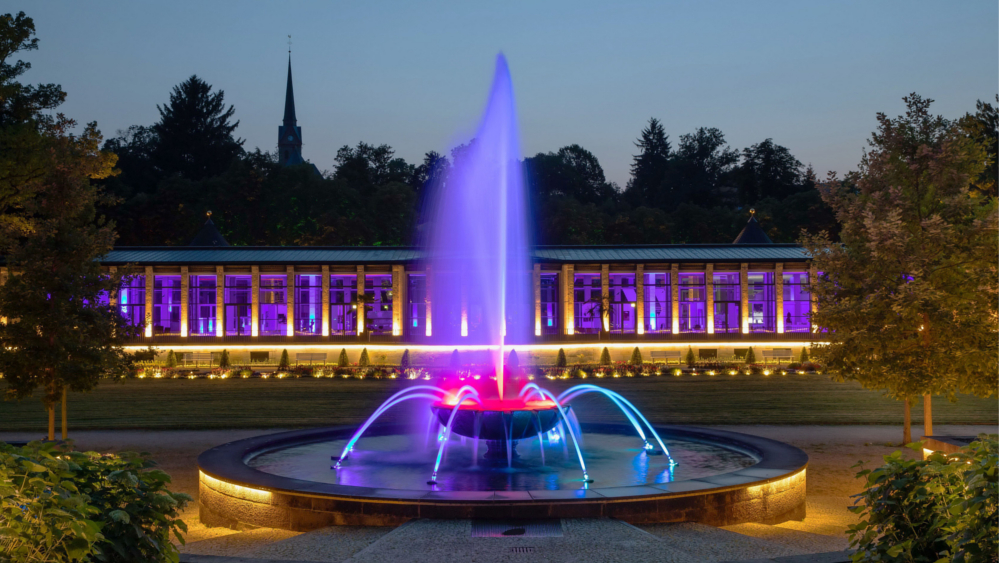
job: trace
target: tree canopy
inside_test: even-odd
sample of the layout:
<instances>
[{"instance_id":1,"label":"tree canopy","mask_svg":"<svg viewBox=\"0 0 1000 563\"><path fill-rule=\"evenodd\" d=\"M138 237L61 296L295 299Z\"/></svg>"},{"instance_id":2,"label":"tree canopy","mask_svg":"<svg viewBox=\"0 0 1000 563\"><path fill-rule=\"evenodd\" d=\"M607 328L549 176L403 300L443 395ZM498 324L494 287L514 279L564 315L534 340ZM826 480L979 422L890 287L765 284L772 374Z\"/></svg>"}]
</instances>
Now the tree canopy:
<instances>
[{"instance_id":1,"label":"tree canopy","mask_svg":"<svg viewBox=\"0 0 1000 563\"><path fill-rule=\"evenodd\" d=\"M830 344L816 350L820 360L841 379L858 381L867 388L880 389L898 400L928 394L954 395L960 391L989 397L997 392L997 338L998 241L996 197L981 194L974 186L988 162L988 147L966 134L961 125L930 113L931 100L912 94L906 97L907 113L894 119L878 113L878 124L857 171L847 175L843 181L825 183L820 190L824 201L833 208L841 228L839 243L822 234L803 237L802 243L813 256L813 264L822 274L813 289L819 304L811 322L827 331Z\"/></svg>"}]
</instances>

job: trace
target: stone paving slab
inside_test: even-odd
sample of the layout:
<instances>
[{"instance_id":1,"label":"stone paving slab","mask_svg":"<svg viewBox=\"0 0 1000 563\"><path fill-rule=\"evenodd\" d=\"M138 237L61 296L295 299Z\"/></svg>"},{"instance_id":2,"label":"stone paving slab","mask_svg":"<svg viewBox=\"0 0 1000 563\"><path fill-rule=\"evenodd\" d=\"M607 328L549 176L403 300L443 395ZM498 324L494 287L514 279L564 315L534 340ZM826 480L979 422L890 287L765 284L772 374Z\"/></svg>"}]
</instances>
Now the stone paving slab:
<instances>
[{"instance_id":1,"label":"stone paving slab","mask_svg":"<svg viewBox=\"0 0 1000 563\"><path fill-rule=\"evenodd\" d=\"M723 527L722 529L765 540L792 548L812 553L843 551L849 548L849 541L846 535L828 535L818 534L777 526L753 523L748 523Z\"/></svg>"},{"instance_id":2,"label":"stone paving slab","mask_svg":"<svg viewBox=\"0 0 1000 563\"><path fill-rule=\"evenodd\" d=\"M757 559L736 561L720 562L723 563L851 563L850 551L834 551L836 552L816 553L801 555L763 559Z\"/></svg>"},{"instance_id":3,"label":"stone paving slab","mask_svg":"<svg viewBox=\"0 0 1000 563\"><path fill-rule=\"evenodd\" d=\"M806 554L808 551L775 543L762 539L746 536L739 533L701 524L688 522L684 523L644 525L636 526L660 539L665 545L675 550L686 552L702 561L720 561L767 558Z\"/></svg>"},{"instance_id":4,"label":"stone paving slab","mask_svg":"<svg viewBox=\"0 0 1000 563\"><path fill-rule=\"evenodd\" d=\"M472 538L470 520L416 520L398 528L350 558L350 563L395 563L403 561L417 563L440 563L444 561L473 561L477 563L530 561L534 563L628 562L633 563L693 563L704 560L665 544L649 534L621 522L609 519L591 520L579 520L565 519L563 523L564 537L534 537Z\"/></svg>"}]
</instances>

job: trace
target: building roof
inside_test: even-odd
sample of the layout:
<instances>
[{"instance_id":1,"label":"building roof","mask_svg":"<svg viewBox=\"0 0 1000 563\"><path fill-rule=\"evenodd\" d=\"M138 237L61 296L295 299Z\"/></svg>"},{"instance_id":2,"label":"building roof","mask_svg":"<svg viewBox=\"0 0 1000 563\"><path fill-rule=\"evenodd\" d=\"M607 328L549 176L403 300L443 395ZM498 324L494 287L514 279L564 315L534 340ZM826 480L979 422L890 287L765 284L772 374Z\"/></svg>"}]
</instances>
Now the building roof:
<instances>
[{"instance_id":1,"label":"building roof","mask_svg":"<svg viewBox=\"0 0 1000 563\"><path fill-rule=\"evenodd\" d=\"M772 244L771 240L760 226L754 215L754 211L751 209L751 216L747 224L734 241L733 244Z\"/></svg>"},{"instance_id":2,"label":"building roof","mask_svg":"<svg viewBox=\"0 0 1000 563\"><path fill-rule=\"evenodd\" d=\"M228 243L217 229L210 217L212 213L208 213L209 217L201 229L189 245L192 247L229 247Z\"/></svg>"},{"instance_id":3,"label":"building roof","mask_svg":"<svg viewBox=\"0 0 1000 563\"><path fill-rule=\"evenodd\" d=\"M426 251L412 247L238 247L228 246L223 248L201 247L117 247L101 260L104 264L191 265L313 264L378 264L418 262L425 258ZM805 250L796 244L737 245L721 244L700 245L569 246L540 246L531 251L534 262L565 263L692 262L768 262L805 261L809 258Z\"/></svg>"}]
</instances>

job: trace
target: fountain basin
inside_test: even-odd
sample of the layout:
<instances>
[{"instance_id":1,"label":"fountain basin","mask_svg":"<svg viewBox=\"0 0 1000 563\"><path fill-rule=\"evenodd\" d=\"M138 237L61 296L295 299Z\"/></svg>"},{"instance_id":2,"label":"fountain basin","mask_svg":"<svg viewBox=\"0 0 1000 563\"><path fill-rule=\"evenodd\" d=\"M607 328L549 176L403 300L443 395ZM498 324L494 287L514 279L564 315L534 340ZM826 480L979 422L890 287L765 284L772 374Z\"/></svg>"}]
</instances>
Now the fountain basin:
<instances>
[{"instance_id":1,"label":"fountain basin","mask_svg":"<svg viewBox=\"0 0 1000 563\"><path fill-rule=\"evenodd\" d=\"M262 436L221 445L203 453L198 460L200 472L199 497L200 519L205 525L240 528L260 526L305 531L332 525L396 526L414 518L617 518L632 523L680 522L691 521L719 526L750 522L774 524L805 517L806 468L808 457L798 448L772 440L733 432L678 426L655 426L665 440L706 444L752 455L756 463L733 471L660 483L650 481L628 486L601 486L601 475L596 471L597 485L589 487L577 481L573 488L514 490L445 490L388 483L353 486L269 473L250 466L255 457L308 444L350 439L355 426L302 430ZM630 426L607 424L582 424L583 433L612 432L626 437L634 432ZM370 437L389 437L406 433L406 427L388 425L371 428Z\"/></svg>"},{"instance_id":2,"label":"fountain basin","mask_svg":"<svg viewBox=\"0 0 1000 563\"><path fill-rule=\"evenodd\" d=\"M549 401L495 400L486 400L481 405L468 400L460 406L451 423L451 432L462 436L490 441L516 441L546 433L556 427L560 420L560 414L555 404ZM447 427L454 411L454 405L438 402L431 407L441 425ZM562 409L568 415L570 410L568 406Z\"/></svg>"}]
</instances>

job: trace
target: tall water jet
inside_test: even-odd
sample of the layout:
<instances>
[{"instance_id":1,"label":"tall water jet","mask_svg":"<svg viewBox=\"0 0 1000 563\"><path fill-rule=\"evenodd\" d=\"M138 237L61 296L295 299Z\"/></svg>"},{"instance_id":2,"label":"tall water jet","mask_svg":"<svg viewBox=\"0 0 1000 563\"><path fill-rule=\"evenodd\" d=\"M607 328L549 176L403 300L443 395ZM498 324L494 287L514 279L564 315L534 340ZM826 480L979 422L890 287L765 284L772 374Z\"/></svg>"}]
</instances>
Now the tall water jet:
<instances>
[{"instance_id":1,"label":"tall water jet","mask_svg":"<svg viewBox=\"0 0 1000 563\"><path fill-rule=\"evenodd\" d=\"M453 166L443 183L435 187L436 199L430 204L428 241L431 275L429 292L436 320L431 337L434 342L453 344L457 342L489 346L497 384L497 399L504 399L504 359L507 342L527 334L530 323L530 260L527 221L528 217L512 83L506 60L501 53L497 58L490 94L474 138L452 150Z\"/></svg>"}]
</instances>

